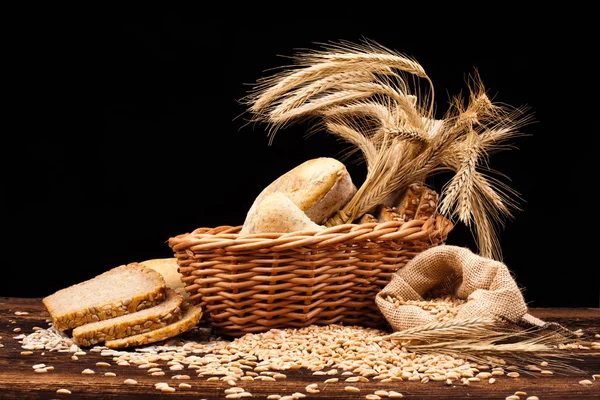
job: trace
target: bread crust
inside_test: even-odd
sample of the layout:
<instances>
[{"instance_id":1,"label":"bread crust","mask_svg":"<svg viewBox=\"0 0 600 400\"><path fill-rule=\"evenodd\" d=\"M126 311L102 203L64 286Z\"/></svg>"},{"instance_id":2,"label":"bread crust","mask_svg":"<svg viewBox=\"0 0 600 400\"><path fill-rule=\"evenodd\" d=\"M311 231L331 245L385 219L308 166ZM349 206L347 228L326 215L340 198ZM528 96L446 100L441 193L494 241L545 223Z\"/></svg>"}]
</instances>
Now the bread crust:
<instances>
[{"instance_id":1,"label":"bread crust","mask_svg":"<svg viewBox=\"0 0 600 400\"><path fill-rule=\"evenodd\" d=\"M109 348L115 349L138 346L144 345L168 339L185 332L196 326L202 316L202 307L195 305L190 305L184 312L182 318L175 322L162 328L140 334L119 339L107 341L103 344Z\"/></svg>"}]
</instances>

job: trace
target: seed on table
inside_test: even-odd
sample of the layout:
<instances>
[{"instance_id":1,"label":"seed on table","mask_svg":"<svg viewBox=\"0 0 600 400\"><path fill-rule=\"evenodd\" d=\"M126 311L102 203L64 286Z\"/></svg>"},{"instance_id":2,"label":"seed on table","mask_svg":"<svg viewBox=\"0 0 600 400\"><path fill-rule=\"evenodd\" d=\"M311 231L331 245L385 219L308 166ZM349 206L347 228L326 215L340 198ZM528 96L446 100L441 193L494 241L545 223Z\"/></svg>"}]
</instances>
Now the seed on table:
<instances>
[{"instance_id":1,"label":"seed on table","mask_svg":"<svg viewBox=\"0 0 600 400\"><path fill-rule=\"evenodd\" d=\"M526 392L522 391L516 391L514 394L514 395L519 396L526 396L527 394Z\"/></svg>"},{"instance_id":2,"label":"seed on table","mask_svg":"<svg viewBox=\"0 0 600 400\"><path fill-rule=\"evenodd\" d=\"M128 366L131 364L127 361L121 361L117 363L117 365L122 366Z\"/></svg>"},{"instance_id":3,"label":"seed on table","mask_svg":"<svg viewBox=\"0 0 600 400\"><path fill-rule=\"evenodd\" d=\"M35 369L34 372L37 373L46 373L49 371L45 368L37 368L39 369Z\"/></svg>"},{"instance_id":4,"label":"seed on table","mask_svg":"<svg viewBox=\"0 0 600 400\"><path fill-rule=\"evenodd\" d=\"M314 384L310 384L305 387L305 389L314 389L318 388L318 384L316 383L312 383Z\"/></svg>"},{"instance_id":5,"label":"seed on table","mask_svg":"<svg viewBox=\"0 0 600 400\"><path fill-rule=\"evenodd\" d=\"M189 375L175 375L171 377L171 379L182 380L187 380L191 379Z\"/></svg>"},{"instance_id":6,"label":"seed on table","mask_svg":"<svg viewBox=\"0 0 600 400\"><path fill-rule=\"evenodd\" d=\"M505 400L520 400L520 397L515 395L510 395L505 398Z\"/></svg>"},{"instance_id":7,"label":"seed on table","mask_svg":"<svg viewBox=\"0 0 600 400\"><path fill-rule=\"evenodd\" d=\"M166 392L171 393L176 391L176 389L172 387L168 386L167 387L163 387L160 389L162 392Z\"/></svg>"},{"instance_id":8,"label":"seed on table","mask_svg":"<svg viewBox=\"0 0 600 400\"><path fill-rule=\"evenodd\" d=\"M377 390L373 393L381 397L387 397L389 393L387 392L389 391L381 390Z\"/></svg>"},{"instance_id":9,"label":"seed on table","mask_svg":"<svg viewBox=\"0 0 600 400\"><path fill-rule=\"evenodd\" d=\"M593 380L600 379L600 374L595 374L593 376L592 374L592 378L595 379Z\"/></svg>"},{"instance_id":10,"label":"seed on table","mask_svg":"<svg viewBox=\"0 0 600 400\"><path fill-rule=\"evenodd\" d=\"M593 383L589 380L585 379L587 380L583 380L579 381L579 384L584 385L592 385Z\"/></svg>"},{"instance_id":11,"label":"seed on table","mask_svg":"<svg viewBox=\"0 0 600 400\"><path fill-rule=\"evenodd\" d=\"M356 393L360 391L361 390L357 387L353 386L345 386L344 390L347 392Z\"/></svg>"},{"instance_id":12,"label":"seed on table","mask_svg":"<svg viewBox=\"0 0 600 400\"><path fill-rule=\"evenodd\" d=\"M179 388L186 389L190 389L192 386L190 384L186 383L180 383L179 386Z\"/></svg>"},{"instance_id":13,"label":"seed on table","mask_svg":"<svg viewBox=\"0 0 600 400\"><path fill-rule=\"evenodd\" d=\"M324 383L335 383L339 381L339 378L329 378L324 381Z\"/></svg>"},{"instance_id":14,"label":"seed on table","mask_svg":"<svg viewBox=\"0 0 600 400\"><path fill-rule=\"evenodd\" d=\"M233 387L225 390L224 391L225 394L240 393L245 391L243 388L239 387Z\"/></svg>"},{"instance_id":15,"label":"seed on table","mask_svg":"<svg viewBox=\"0 0 600 400\"><path fill-rule=\"evenodd\" d=\"M138 383L136 380L132 379L125 379L124 382L126 384L134 385Z\"/></svg>"},{"instance_id":16,"label":"seed on table","mask_svg":"<svg viewBox=\"0 0 600 400\"><path fill-rule=\"evenodd\" d=\"M544 375L553 375L553 372L549 370L542 370L540 373Z\"/></svg>"},{"instance_id":17,"label":"seed on table","mask_svg":"<svg viewBox=\"0 0 600 400\"><path fill-rule=\"evenodd\" d=\"M87 354L86 352L82 351L78 351L73 354L76 356L83 356Z\"/></svg>"},{"instance_id":18,"label":"seed on table","mask_svg":"<svg viewBox=\"0 0 600 400\"><path fill-rule=\"evenodd\" d=\"M304 398L307 396L305 395L304 394L299 392L296 392L292 394L292 399L295 400L299 399Z\"/></svg>"},{"instance_id":19,"label":"seed on table","mask_svg":"<svg viewBox=\"0 0 600 400\"><path fill-rule=\"evenodd\" d=\"M267 396L267 400L280 400L282 396L274 394L272 395Z\"/></svg>"},{"instance_id":20,"label":"seed on table","mask_svg":"<svg viewBox=\"0 0 600 400\"><path fill-rule=\"evenodd\" d=\"M373 394L369 394L365 396L365 399L368 400L380 400L381 398L380 396Z\"/></svg>"},{"instance_id":21,"label":"seed on table","mask_svg":"<svg viewBox=\"0 0 600 400\"><path fill-rule=\"evenodd\" d=\"M495 378L491 378L488 380L489 384L493 384L497 381L496 380Z\"/></svg>"},{"instance_id":22,"label":"seed on table","mask_svg":"<svg viewBox=\"0 0 600 400\"><path fill-rule=\"evenodd\" d=\"M155 376L163 376L166 374L162 371L158 371L150 373L150 375Z\"/></svg>"},{"instance_id":23,"label":"seed on table","mask_svg":"<svg viewBox=\"0 0 600 400\"><path fill-rule=\"evenodd\" d=\"M85 374L95 374L95 372L93 370L89 369L85 369L80 373Z\"/></svg>"},{"instance_id":24,"label":"seed on table","mask_svg":"<svg viewBox=\"0 0 600 400\"><path fill-rule=\"evenodd\" d=\"M517 372L513 371L510 372L506 374L509 377L516 378L520 376L521 375Z\"/></svg>"},{"instance_id":25,"label":"seed on table","mask_svg":"<svg viewBox=\"0 0 600 400\"><path fill-rule=\"evenodd\" d=\"M395 391L389 391L388 394L388 398L393 399L403 398L404 397L403 394L400 393Z\"/></svg>"},{"instance_id":26,"label":"seed on table","mask_svg":"<svg viewBox=\"0 0 600 400\"><path fill-rule=\"evenodd\" d=\"M13 329L13 332L17 332L16 333L21 331L22 329L19 327L17 327Z\"/></svg>"},{"instance_id":27,"label":"seed on table","mask_svg":"<svg viewBox=\"0 0 600 400\"><path fill-rule=\"evenodd\" d=\"M548 362L544 361L540 363L540 366L545 367L549 365Z\"/></svg>"},{"instance_id":28,"label":"seed on table","mask_svg":"<svg viewBox=\"0 0 600 400\"><path fill-rule=\"evenodd\" d=\"M107 367L111 365L110 364L106 362L98 362L94 365L99 366L103 366Z\"/></svg>"},{"instance_id":29,"label":"seed on table","mask_svg":"<svg viewBox=\"0 0 600 400\"><path fill-rule=\"evenodd\" d=\"M57 394L67 394L67 395L71 394L71 391L67 389L61 388L56 391Z\"/></svg>"},{"instance_id":30,"label":"seed on table","mask_svg":"<svg viewBox=\"0 0 600 400\"><path fill-rule=\"evenodd\" d=\"M217 377L210 377L206 380L209 382L214 381L219 381L219 378Z\"/></svg>"},{"instance_id":31,"label":"seed on table","mask_svg":"<svg viewBox=\"0 0 600 400\"><path fill-rule=\"evenodd\" d=\"M31 355L34 353L31 351L23 351L19 353L24 356Z\"/></svg>"},{"instance_id":32,"label":"seed on table","mask_svg":"<svg viewBox=\"0 0 600 400\"><path fill-rule=\"evenodd\" d=\"M76 355L72 355L71 358L73 361L77 361L79 359Z\"/></svg>"},{"instance_id":33,"label":"seed on table","mask_svg":"<svg viewBox=\"0 0 600 400\"><path fill-rule=\"evenodd\" d=\"M46 367L46 364L40 363L42 364L37 364L32 366L33 369L37 369Z\"/></svg>"},{"instance_id":34,"label":"seed on table","mask_svg":"<svg viewBox=\"0 0 600 400\"><path fill-rule=\"evenodd\" d=\"M530 396L525 399L527 400L538 400L540 399L536 396Z\"/></svg>"},{"instance_id":35,"label":"seed on table","mask_svg":"<svg viewBox=\"0 0 600 400\"><path fill-rule=\"evenodd\" d=\"M108 377L114 377L117 375L113 372L106 372L104 375Z\"/></svg>"}]
</instances>

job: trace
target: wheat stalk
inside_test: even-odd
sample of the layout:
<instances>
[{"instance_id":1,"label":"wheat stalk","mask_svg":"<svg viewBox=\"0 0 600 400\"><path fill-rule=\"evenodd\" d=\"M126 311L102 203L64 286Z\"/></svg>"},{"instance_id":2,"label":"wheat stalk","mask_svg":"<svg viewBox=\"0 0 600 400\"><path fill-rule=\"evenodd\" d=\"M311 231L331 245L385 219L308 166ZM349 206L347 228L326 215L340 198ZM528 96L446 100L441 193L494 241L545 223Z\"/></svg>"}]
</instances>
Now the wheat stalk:
<instances>
[{"instance_id":1,"label":"wheat stalk","mask_svg":"<svg viewBox=\"0 0 600 400\"><path fill-rule=\"evenodd\" d=\"M470 319L453 319L446 321L438 321L393 333L384 337L384 339L395 341L408 350L417 353L429 353L436 352L451 355L455 357L487 364L490 359L499 359L520 367L552 359L555 369L567 369L573 371L579 370L563 361L573 358L571 354L560 349L558 346L568 341L566 337L554 331L542 328L523 329L516 325L508 322L487 318L474 318Z\"/></svg>"},{"instance_id":2,"label":"wheat stalk","mask_svg":"<svg viewBox=\"0 0 600 400\"><path fill-rule=\"evenodd\" d=\"M440 213L448 218L457 219L471 228L482 256L502 260L497 230L518 206L519 194L492 175L495 171L488 168L488 154L513 147L506 141L521 135L520 128L532 121L523 108L513 109L505 105L493 103L487 95L477 71L468 80L469 94L467 103L460 97L451 98L450 108L441 120L434 119L434 93L432 81L417 60L369 41L360 44L344 42L326 44L321 50L310 50L292 57L296 64L259 81L246 100L255 121L268 122L271 141L275 133L287 124L307 117L320 117L319 127L351 145L348 155L359 151L367 166L366 178L353 197L336 215L326 222L327 226L350 222L400 194L412 183L423 182L430 176L441 171L450 171L455 174L440 191ZM426 82L428 89L423 93L418 86L420 81Z\"/></svg>"}]
</instances>

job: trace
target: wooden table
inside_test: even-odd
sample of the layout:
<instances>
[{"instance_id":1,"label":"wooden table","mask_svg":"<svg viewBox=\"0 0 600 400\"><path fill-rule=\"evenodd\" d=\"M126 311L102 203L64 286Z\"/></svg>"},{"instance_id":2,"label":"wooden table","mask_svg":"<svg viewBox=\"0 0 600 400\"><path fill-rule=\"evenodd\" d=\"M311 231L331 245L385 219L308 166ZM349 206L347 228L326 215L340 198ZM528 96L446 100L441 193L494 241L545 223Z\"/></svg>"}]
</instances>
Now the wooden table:
<instances>
[{"instance_id":1,"label":"wooden table","mask_svg":"<svg viewBox=\"0 0 600 400\"><path fill-rule=\"evenodd\" d=\"M181 398L200 399L225 399L224 390L230 386L222 382L209 382L194 375L187 381L193 388L167 393L156 390L154 384L161 381L168 381L171 375L182 373L165 368L167 376L150 376L145 370L129 366L112 365L109 370L116 373L117 377L108 377L101 374L85 375L80 372L85 368L98 369L96 362L109 361L106 356L89 352L74 363L70 353L46 352L42 357L40 349L29 355L21 355L23 350L16 336L31 333L34 327L48 328L48 314L39 299L0 297L0 361L0 399L177 399ZM309 371L300 370L286 371L287 379L275 382L243 382L243 386L253 394L253 399L266 399L267 395L274 393L306 393L306 399L365 399L366 395L378 389L392 389L403 394L406 399L503 399L519 390L528 393L520 399L535 395L541 400L556 399L600 399L600 380L593 380L592 374L600 374L600 350L575 350L582 357L570 363L580 368L585 373L542 376L522 375L518 378L500 377L493 385L485 381L471 383L468 387L459 384L447 386L442 382L432 382L426 383L402 381L391 382L385 385L375 381L353 384L361 389L361 393L349 393L344 391L344 382L329 384L317 394L307 394L305 387L311 383L322 382ZM587 334L581 340L600 341L593 336L600 333L600 308L562 309L548 309L536 308L530 310L531 314L547 321L555 321L573 330L581 329ZM54 370L43 374L35 373L31 366L40 363L54 366ZM68 388L72 394L56 394L58 388ZM139 384L129 385L124 383L125 378L134 378ZM578 382L584 379L592 380L592 385L584 386ZM14 328L21 328L21 332L15 332Z\"/></svg>"}]
</instances>

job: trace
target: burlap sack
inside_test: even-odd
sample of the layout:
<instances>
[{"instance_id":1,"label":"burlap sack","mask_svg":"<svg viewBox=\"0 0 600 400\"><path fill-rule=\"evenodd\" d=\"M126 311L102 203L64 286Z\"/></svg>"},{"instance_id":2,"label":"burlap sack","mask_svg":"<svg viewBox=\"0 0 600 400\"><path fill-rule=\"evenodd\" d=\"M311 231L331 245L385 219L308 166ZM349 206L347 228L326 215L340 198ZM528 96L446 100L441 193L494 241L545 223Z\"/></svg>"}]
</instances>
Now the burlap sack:
<instances>
[{"instance_id":1,"label":"burlap sack","mask_svg":"<svg viewBox=\"0 0 600 400\"><path fill-rule=\"evenodd\" d=\"M458 311L454 319L470 319L479 317L503 319L515 323L543 327L545 323L527 313L528 309L521 292L506 265L498 261L477 255L466 248L447 245L442 245L425 250L416 256L393 275L390 281L376 296L376 303L384 316L396 332L436 321L435 316L415 305L396 305L386 300L387 296L409 300L422 301L424 295L433 290L441 295L451 296L468 301Z\"/></svg>"}]
</instances>

